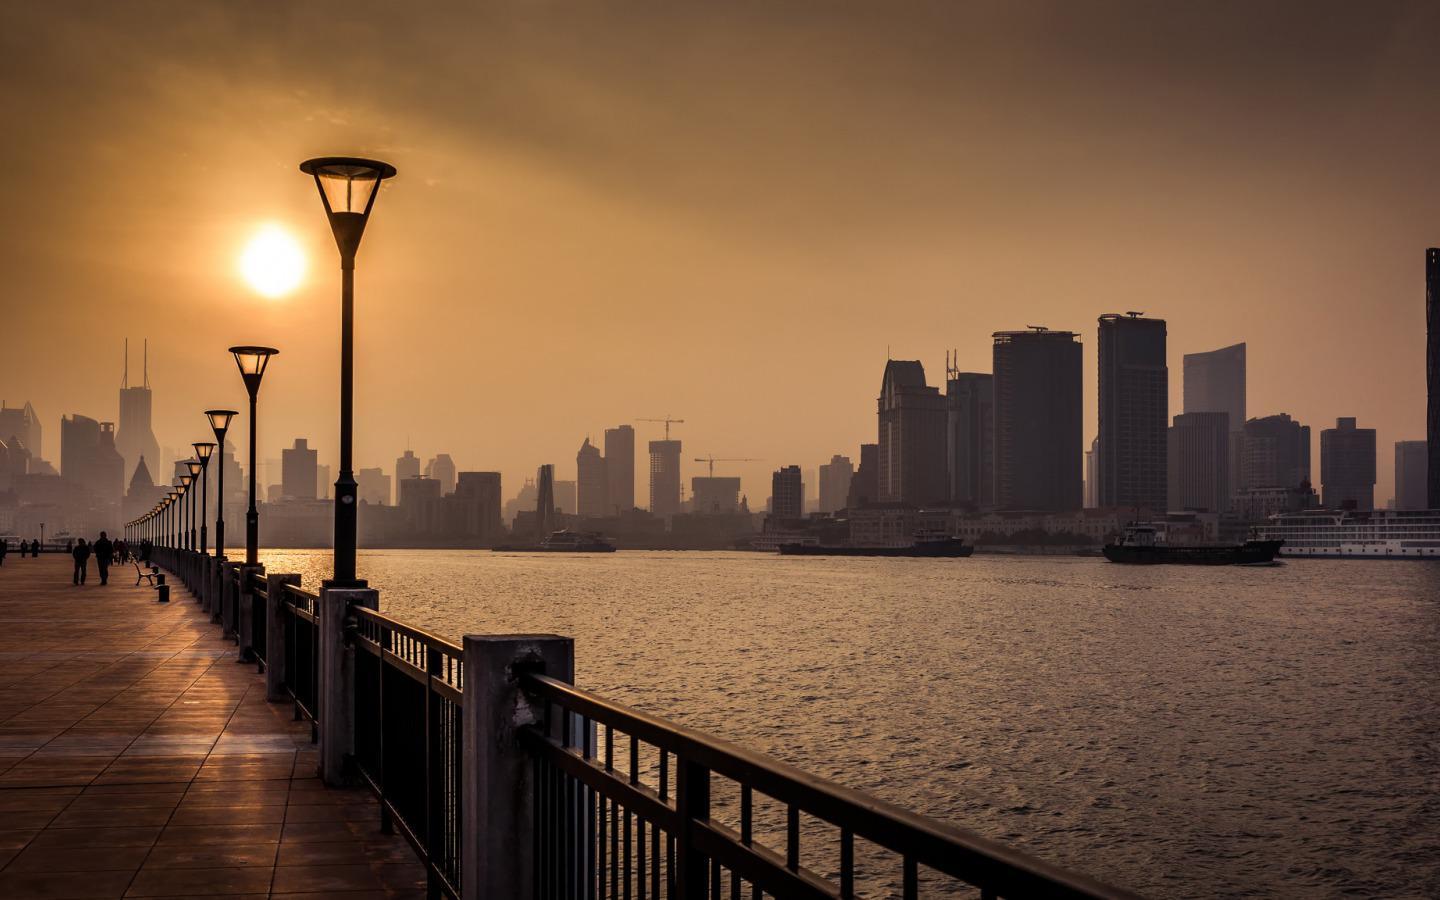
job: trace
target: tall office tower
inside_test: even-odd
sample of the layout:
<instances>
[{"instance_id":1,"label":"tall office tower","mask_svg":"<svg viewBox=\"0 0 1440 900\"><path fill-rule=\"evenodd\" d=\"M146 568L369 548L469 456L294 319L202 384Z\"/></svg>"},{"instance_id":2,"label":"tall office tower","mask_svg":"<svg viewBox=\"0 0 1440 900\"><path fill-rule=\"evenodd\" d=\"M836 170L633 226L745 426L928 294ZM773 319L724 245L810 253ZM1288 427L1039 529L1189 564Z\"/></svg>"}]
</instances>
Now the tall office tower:
<instances>
[{"instance_id":1,"label":"tall office tower","mask_svg":"<svg viewBox=\"0 0 1440 900\"><path fill-rule=\"evenodd\" d=\"M334 483L330 465L317 465L316 470L316 499L330 500L330 490Z\"/></svg>"},{"instance_id":2,"label":"tall office tower","mask_svg":"<svg viewBox=\"0 0 1440 900\"><path fill-rule=\"evenodd\" d=\"M1426 509L1428 482L1427 442L1422 440L1395 442L1395 509Z\"/></svg>"},{"instance_id":3,"label":"tall office tower","mask_svg":"<svg viewBox=\"0 0 1440 900\"><path fill-rule=\"evenodd\" d=\"M587 436L577 454L577 511L580 516L599 517L611 514L612 508L608 498L608 484L607 459L603 457L599 448L592 444Z\"/></svg>"},{"instance_id":4,"label":"tall office tower","mask_svg":"<svg viewBox=\"0 0 1440 900\"><path fill-rule=\"evenodd\" d=\"M1430 247L1426 253L1427 378L1427 508L1440 510L1440 249Z\"/></svg>"},{"instance_id":5,"label":"tall office tower","mask_svg":"<svg viewBox=\"0 0 1440 900\"><path fill-rule=\"evenodd\" d=\"M1227 511L1230 505L1229 478L1230 439L1229 414L1225 412L1196 412L1177 415L1168 433L1168 509L1219 512Z\"/></svg>"},{"instance_id":6,"label":"tall office tower","mask_svg":"<svg viewBox=\"0 0 1440 900\"><path fill-rule=\"evenodd\" d=\"M420 459L408 448L402 457L397 458L395 464L395 481L397 486L406 479L420 476L421 466Z\"/></svg>"},{"instance_id":7,"label":"tall office tower","mask_svg":"<svg viewBox=\"0 0 1440 900\"><path fill-rule=\"evenodd\" d=\"M888 360L885 368L878 400L878 502L899 503L916 506L944 503L948 494L948 467L946 461L946 401L937 388L928 386L922 364L915 360Z\"/></svg>"},{"instance_id":8,"label":"tall office tower","mask_svg":"<svg viewBox=\"0 0 1440 900\"><path fill-rule=\"evenodd\" d=\"M168 488L155 485L146 460L142 455L130 478L127 490L122 502L122 513L126 519L133 519L149 513L165 494Z\"/></svg>"},{"instance_id":9,"label":"tall office tower","mask_svg":"<svg viewBox=\"0 0 1440 900\"><path fill-rule=\"evenodd\" d=\"M457 467L448 453L439 453L426 464L425 475L440 481L442 496L448 495L454 492L457 480Z\"/></svg>"},{"instance_id":10,"label":"tall office tower","mask_svg":"<svg viewBox=\"0 0 1440 900\"><path fill-rule=\"evenodd\" d=\"M436 478L416 476L403 480L399 485L398 507L407 526L415 534L433 535L442 529L441 505L441 484Z\"/></svg>"},{"instance_id":11,"label":"tall office tower","mask_svg":"<svg viewBox=\"0 0 1440 900\"><path fill-rule=\"evenodd\" d=\"M680 497L681 477L680 472L681 440L658 440L649 442L650 473L650 512L658 517L668 518L680 512L681 501Z\"/></svg>"},{"instance_id":12,"label":"tall office tower","mask_svg":"<svg viewBox=\"0 0 1440 900\"><path fill-rule=\"evenodd\" d=\"M61 419L61 475L70 482L90 490L103 503L118 503L122 500L125 487L124 462L114 444L114 424L107 422L99 422L86 416L75 415Z\"/></svg>"},{"instance_id":13,"label":"tall office tower","mask_svg":"<svg viewBox=\"0 0 1440 900\"><path fill-rule=\"evenodd\" d=\"M949 499L952 504L973 508L993 507L994 497L994 390L992 374L959 372L950 362L947 366L946 393L947 417L947 452Z\"/></svg>"},{"instance_id":14,"label":"tall office tower","mask_svg":"<svg viewBox=\"0 0 1440 900\"><path fill-rule=\"evenodd\" d=\"M1029 331L999 332L993 334L995 450L995 503L998 508L1064 511L1081 509L1083 501L1082 471L1083 373L1082 346L1076 334L1033 327Z\"/></svg>"},{"instance_id":15,"label":"tall office tower","mask_svg":"<svg viewBox=\"0 0 1440 900\"><path fill-rule=\"evenodd\" d=\"M1229 463L1230 483L1225 490L1231 495L1241 487L1243 434L1246 421L1246 344L1242 342L1212 351L1183 355L1183 413L1226 412L1230 418Z\"/></svg>"},{"instance_id":16,"label":"tall office tower","mask_svg":"<svg viewBox=\"0 0 1440 900\"><path fill-rule=\"evenodd\" d=\"M459 472L453 498L461 510L461 529L463 534L489 542L497 540L504 534L501 517L502 493L501 473L497 472Z\"/></svg>"},{"instance_id":17,"label":"tall office tower","mask_svg":"<svg viewBox=\"0 0 1440 900\"><path fill-rule=\"evenodd\" d=\"M615 428L606 429L604 435L604 456L606 463L607 483L607 514L617 514L635 509L635 440L634 429L629 425L621 425Z\"/></svg>"},{"instance_id":18,"label":"tall office tower","mask_svg":"<svg viewBox=\"0 0 1440 900\"><path fill-rule=\"evenodd\" d=\"M1142 508L1160 511L1166 506L1167 479L1168 371L1166 363L1166 322L1162 319L1144 318L1140 313L1107 314L1099 317L1098 343L1098 496L1100 508Z\"/></svg>"},{"instance_id":19,"label":"tall office tower","mask_svg":"<svg viewBox=\"0 0 1440 900\"><path fill-rule=\"evenodd\" d=\"M1273 487L1294 488L1311 483L1311 442L1310 429L1291 419L1287 413L1247 420L1244 428L1241 461L1243 472L1238 482L1242 487L1251 489Z\"/></svg>"},{"instance_id":20,"label":"tall office tower","mask_svg":"<svg viewBox=\"0 0 1440 900\"><path fill-rule=\"evenodd\" d=\"M860 449L860 464L852 478L846 500L846 509L856 509L878 501L879 486L878 467L879 444L861 444Z\"/></svg>"},{"instance_id":21,"label":"tall office tower","mask_svg":"<svg viewBox=\"0 0 1440 900\"><path fill-rule=\"evenodd\" d=\"M116 445L125 462L125 475L127 479L132 475L140 457L144 456L153 461L160 460L160 449L153 432L152 419L152 394L148 378L148 340L145 348L142 384L131 388L128 379L128 340L125 345L125 361L119 397L119 412Z\"/></svg>"},{"instance_id":22,"label":"tall office tower","mask_svg":"<svg viewBox=\"0 0 1440 900\"><path fill-rule=\"evenodd\" d=\"M281 489L282 497L305 500L317 499L316 489L318 477L318 454L315 449L309 448L307 439L296 438L292 448L281 449L281 468L282 472Z\"/></svg>"},{"instance_id":23,"label":"tall office tower","mask_svg":"<svg viewBox=\"0 0 1440 900\"><path fill-rule=\"evenodd\" d=\"M833 513L845 508L851 482L855 473L854 466L848 457L836 454L828 464L822 464L818 470L819 494L819 512L824 513Z\"/></svg>"},{"instance_id":24,"label":"tall office tower","mask_svg":"<svg viewBox=\"0 0 1440 900\"><path fill-rule=\"evenodd\" d=\"M575 480L554 480L552 492L556 509L564 515L576 515L578 510L577 503L577 486Z\"/></svg>"},{"instance_id":25,"label":"tall office tower","mask_svg":"<svg viewBox=\"0 0 1440 900\"><path fill-rule=\"evenodd\" d=\"M357 471L356 475L358 490L359 500L371 505L389 505L391 501L391 481L389 476L384 473L382 468L363 468Z\"/></svg>"},{"instance_id":26,"label":"tall office tower","mask_svg":"<svg viewBox=\"0 0 1440 900\"><path fill-rule=\"evenodd\" d=\"M1322 503L1326 508L1368 510L1374 509L1374 487L1376 480L1376 429L1358 429L1354 417L1338 417L1335 428L1321 430L1321 461Z\"/></svg>"},{"instance_id":27,"label":"tall office tower","mask_svg":"<svg viewBox=\"0 0 1440 900\"><path fill-rule=\"evenodd\" d=\"M790 465L777 470L772 474L772 492L771 517L778 520L792 519L800 519L804 517L803 504L803 477L799 465Z\"/></svg>"},{"instance_id":28,"label":"tall office tower","mask_svg":"<svg viewBox=\"0 0 1440 900\"><path fill-rule=\"evenodd\" d=\"M1089 509L1098 508L1098 436L1093 438L1089 448L1084 455L1084 508Z\"/></svg>"},{"instance_id":29,"label":"tall office tower","mask_svg":"<svg viewBox=\"0 0 1440 900\"><path fill-rule=\"evenodd\" d=\"M710 515L736 513L739 509L741 478L732 476L697 476L692 479L692 510L695 514Z\"/></svg>"},{"instance_id":30,"label":"tall office tower","mask_svg":"<svg viewBox=\"0 0 1440 900\"><path fill-rule=\"evenodd\" d=\"M17 440L29 452L32 460L42 459L42 428L38 417L31 403L27 401L22 407L5 407L0 400L0 440L12 446Z\"/></svg>"},{"instance_id":31,"label":"tall office tower","mask_svg":"<svg viewBox=\"0 0 1440 900\"><path fill-rule=\"evenodd\" d=\"M554 495L554 464L543 464L538 469L536 483L536 540L542 539L554 531L557 517Z\"/></svg>"}]
</instances>

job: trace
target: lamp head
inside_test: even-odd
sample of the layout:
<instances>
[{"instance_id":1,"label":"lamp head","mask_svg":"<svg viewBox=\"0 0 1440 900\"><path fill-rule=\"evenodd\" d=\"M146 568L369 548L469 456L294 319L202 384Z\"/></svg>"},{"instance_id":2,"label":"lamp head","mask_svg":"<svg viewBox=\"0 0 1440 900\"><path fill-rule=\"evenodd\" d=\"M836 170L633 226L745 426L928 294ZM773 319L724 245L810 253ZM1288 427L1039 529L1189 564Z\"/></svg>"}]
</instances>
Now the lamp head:
<instances>
[{"instance_id":1,"label":"lamp head","mask_svg":"<svg viewBox=\"0 0 1440 900\"><path fill-rule=\"evenodd\" d=\"M216 447L216 443L204 442L195 442L191 445L194 447L202 472L208 466L208 462L212 455Z\"/></svg>"},{"instance_id":2,"label":"lamp head","mask_svg":"<svg viewBox=\"0 0 1440 900\"><path fill-rule=\"evenodd\" d=\"M260 346L235 346L229 348L239 369L248 392L252 400L256 397L262 379L271 357L278 355L279 351L273 348Z\"/></svg>"},{"instance_id":3,"label":"lamp head","mask_svg":"<svg viewBox=\"0 0 1440 900\"><path fill-rule=\"evenodd\" d=\"M212 409L205 412L217 440L223 442L226 433L234 417L238 414L236 410L220 409Z\"/></svg>"},{"instance_id":4,"label":"lamp head","mask_svg":"<svg viewBox=\"0 0 1440 900\"><path fill-rule=\"evenodd\" d=\"M363 158L339 157L324 157L307 160L300 165L301 171L313 177L320 195L345 267L352 263L379 190L380 182L396 175L396 169L387 163Z\"/></svg>"}]
</instances>

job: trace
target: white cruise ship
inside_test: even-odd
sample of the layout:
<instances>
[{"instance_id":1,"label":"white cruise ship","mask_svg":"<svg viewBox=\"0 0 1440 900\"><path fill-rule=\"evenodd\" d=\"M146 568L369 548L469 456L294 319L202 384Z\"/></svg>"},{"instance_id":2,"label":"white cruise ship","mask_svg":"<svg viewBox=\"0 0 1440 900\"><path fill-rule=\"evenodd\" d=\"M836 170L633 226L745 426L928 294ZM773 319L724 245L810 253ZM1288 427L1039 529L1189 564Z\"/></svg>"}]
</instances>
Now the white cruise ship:
<instances>
[{"instance_id":1,"label":"white cruise ship","mask_svg":"<svg viewBox=\"0 0 1440 900\"><path fill-rule=\"evenodd\" d=\"M1440 559L1440 510L1386 510L1364 511L1309 510L1271 515L1267 524L1256 527L1256 538L1285 541L1279 554L1284 557L1391 559Z\"/></svg>"}]
</instances>

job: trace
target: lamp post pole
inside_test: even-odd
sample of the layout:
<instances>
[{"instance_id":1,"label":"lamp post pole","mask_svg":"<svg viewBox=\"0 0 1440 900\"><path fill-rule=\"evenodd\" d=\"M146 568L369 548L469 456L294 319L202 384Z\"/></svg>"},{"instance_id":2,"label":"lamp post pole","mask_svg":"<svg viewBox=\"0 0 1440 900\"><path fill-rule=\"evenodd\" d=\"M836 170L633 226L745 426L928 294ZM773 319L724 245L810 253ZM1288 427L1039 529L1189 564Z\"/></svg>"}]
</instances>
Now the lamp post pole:
<instances>
[{"instance_id":1,"label":"lamp post pole","mask_svg":"<svg viewBox=\"0 0 1440 900\"><path fill-rule=\"evenodd\" d=\"M216 453L218 461L217 472L217 516L215 524L215 538L216 558L222 563L225 559L224 500L224 476L225 464L224 451L226 434L232 419L237 414L235 410L221 409L206 410L206 414L216 438Z\"/></svg>"},{"instance_id":2,"label":"lamp post pole","mask_svg":"<svg viewBox=\"0 0 1440 900\"><path fill-rule=\"evenodd\" d=\"M236 346L229 349L235 359L248 393L250 414L248 475L249 503L246 516L246 565L251 566L258 565L258 510L256 504L257 398L262 379L271 357L278 355L279 351L271 347L255 346Z\"/></svg>"},{"instance_id":3,"label":"lamp post pole","mask_svg":"<svg viewBox=\"0 0 1440 900\"><path fill-rule=\"evenodd\" d=\"M216 447L216 443L206 442L194 442L193 444L199 464L200 486L200 525L199 529L200 539L199 549L202 556L208 554L208 532L206 520L208 513L208 464Z\"/></svg>"}]
</instances>

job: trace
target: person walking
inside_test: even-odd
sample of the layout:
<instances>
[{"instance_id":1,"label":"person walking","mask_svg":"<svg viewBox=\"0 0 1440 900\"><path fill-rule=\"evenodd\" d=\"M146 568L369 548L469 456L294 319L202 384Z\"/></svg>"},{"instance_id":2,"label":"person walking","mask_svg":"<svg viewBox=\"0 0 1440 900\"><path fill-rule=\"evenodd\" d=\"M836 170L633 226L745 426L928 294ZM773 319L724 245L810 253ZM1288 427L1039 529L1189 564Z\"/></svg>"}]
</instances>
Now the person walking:
<instances>
[{"instance_id":1,"label":"person walking","mask_svg":"<svg viewBox=\"0 0 1440 900\"><path fill-rule=\"evenodd\" d=\"M32 539L31 546L31 558L38 558L40 547L40 543L38 539Z\"/></svg>"},{"instance_id":2,"label":"person walking","mask_svg":"<svg viewBox=\"0 0 1440 900\"><path fill-rule=\"evenodd\" d=\"M108 570L113 561L114 555L114 545L108 538L107 533L102 531L99 538L92 546L101 586L108 585Z\"/></svg>"},{"instance_id":3,"label":"person walking","mask_svg":"<svg viewBox=\"0 0 1440 900\"><path fill-rule=\"evenodd\" d=\"M8 539L0 538L0 566L3 566L4 560L8 552Z\"/></svg>"},{"instance_id":4,"label":"person walking","mask_svg":"<svg viewBox=\"0 0 1440 900\"><path fill-rule=\"evenodd\" d=\"M75 563L73 578L73 585L84 585L86 578L89 558L91 554L91 549L82 537L73 546L71 553Z\"/></svg>"}]
</instances>

